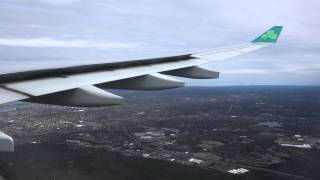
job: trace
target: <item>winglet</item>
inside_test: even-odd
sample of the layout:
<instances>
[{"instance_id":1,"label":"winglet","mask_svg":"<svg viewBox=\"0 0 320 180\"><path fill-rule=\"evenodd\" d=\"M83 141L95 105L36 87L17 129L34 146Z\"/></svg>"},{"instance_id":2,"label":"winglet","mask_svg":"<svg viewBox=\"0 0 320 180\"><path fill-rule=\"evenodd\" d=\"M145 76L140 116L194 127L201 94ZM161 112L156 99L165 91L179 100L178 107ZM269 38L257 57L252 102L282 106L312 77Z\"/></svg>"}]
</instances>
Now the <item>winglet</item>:
<instances>
[{"instance_id":1,"label":"winglet","mask_svg":"<svg viewBox=\"0 0 320 180\"><path fill-rule=\"evenodd\" d=\"M276 43L278 39L278 37L279 37L282 30L283 26L273 26L272 28L262 34L258 37L252 41L251 42L255 43L259 42L264 43Z\"/></svg>"}]
</instances>

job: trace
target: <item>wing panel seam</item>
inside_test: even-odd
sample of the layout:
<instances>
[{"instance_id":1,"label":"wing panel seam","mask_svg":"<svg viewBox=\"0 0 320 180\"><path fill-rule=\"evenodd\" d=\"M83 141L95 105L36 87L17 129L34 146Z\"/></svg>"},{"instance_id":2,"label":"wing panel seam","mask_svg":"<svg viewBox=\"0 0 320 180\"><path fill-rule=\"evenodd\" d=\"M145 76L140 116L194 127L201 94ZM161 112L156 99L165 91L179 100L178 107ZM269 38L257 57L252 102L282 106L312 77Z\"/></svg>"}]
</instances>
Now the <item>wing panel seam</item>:
<instances>
[{"instance_id":1,"label":"wing panel seam","mask_svg":"<svg viewBox=\"0 0 320 180\"><path fill-rule=\"evenodd\" d=\"M17 90L6 86L7 85L0 84L0 88L2 88L15 93L19 93L18 94L26 96L30 98L31 97L32 97L34 96L28 93L26 93L22 91Z\"/></svg>"}]
</instances>

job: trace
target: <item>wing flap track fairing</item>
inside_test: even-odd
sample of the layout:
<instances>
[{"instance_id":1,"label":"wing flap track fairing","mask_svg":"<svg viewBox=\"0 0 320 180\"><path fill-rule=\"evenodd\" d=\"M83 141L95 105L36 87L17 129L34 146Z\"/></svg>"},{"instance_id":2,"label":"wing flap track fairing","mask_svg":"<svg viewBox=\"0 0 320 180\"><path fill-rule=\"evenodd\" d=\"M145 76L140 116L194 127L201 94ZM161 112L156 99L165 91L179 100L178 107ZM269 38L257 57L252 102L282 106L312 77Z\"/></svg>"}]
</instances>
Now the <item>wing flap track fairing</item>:
<instances>
[{"instance_id":1,"label":"wing flap track fairing","mask_svg":"<svg viewBox=\"0 0 320 180\"><path fill-rule=\"evenodd\" d=\"M169 89L182 87L184 86L184 82L173 78L168 76L157 73L151 73L153 74L149 74L141 76L125 79L111 82L98 85L99 87L104 88L117 89L138 90L156 90Z\"/></svg>"},{"instance_id":2,"label":"wing flap track fairing","mask_svg":"<svg viewBox=\"0 0 320 180\"><path fill-rule=\"evenodd\" d=\"M108 106L121 104L123 102L123 98L114 94L108 92L98 88L94 86L87 86L60 92L54 93L46 95L38 96L33 97L26 100L26 101L30 102L41 103L57 105L73 106L80 107L91 107Z\"/></svg>"},{"instance_id":3,"label":"wing flap track fairing","mask_svg":"<svg viewBox=\"0 0 320 180\"><path fill-rule=\"evenodd\" d=\"M200 66L192 66L190 67L189 67L178 69L168 71L160 72L163 74L175 76L188 78L199 79L215 79L219 78L219 72L214 71L208 68Z\"/></svg>"}]
</instances>

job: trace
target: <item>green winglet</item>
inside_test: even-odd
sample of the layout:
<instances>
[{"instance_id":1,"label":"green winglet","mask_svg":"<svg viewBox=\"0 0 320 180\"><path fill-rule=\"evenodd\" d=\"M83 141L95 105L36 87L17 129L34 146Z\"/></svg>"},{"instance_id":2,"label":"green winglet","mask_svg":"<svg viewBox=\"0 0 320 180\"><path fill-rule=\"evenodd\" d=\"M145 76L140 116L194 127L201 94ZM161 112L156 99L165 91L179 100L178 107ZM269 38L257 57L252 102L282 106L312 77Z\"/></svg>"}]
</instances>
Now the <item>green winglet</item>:
<instances>
[{"instance_id":1,"label":"green winglet","mask_svg":"<svg viewBox=\"0 0 320 180\"><path fill-rule=\"evenodd\" d=\"M276 43L280 34L282 30L283 26L273 26L273 27L258 37L252 41L250 42L254 42L271 43Z\"/></svg>"}]
</instances>

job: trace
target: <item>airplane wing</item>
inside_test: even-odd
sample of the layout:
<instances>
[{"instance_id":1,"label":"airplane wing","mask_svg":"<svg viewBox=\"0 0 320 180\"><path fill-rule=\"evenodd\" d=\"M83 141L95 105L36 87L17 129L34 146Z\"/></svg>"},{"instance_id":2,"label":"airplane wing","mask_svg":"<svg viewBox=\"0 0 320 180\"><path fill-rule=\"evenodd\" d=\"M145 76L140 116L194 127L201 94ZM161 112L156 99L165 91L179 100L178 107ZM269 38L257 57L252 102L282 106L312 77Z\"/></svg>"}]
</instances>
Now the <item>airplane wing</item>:
<instances>
[{"instance_id":1,"label":"airplane wing","mask_svg":"<svg viewBox=\"0 0 320 180\"><path fill-rule=\"evenodd\" d=\"M237 56L269 46L276 42L282 29L282 26L275 26L252 41L248 43L221 48L215 49L207 52L181 55L168 57L111 63L86 65L61 68L37 70L31 71L0 75L0 104L21 100L32 102L61 105L93 107L98 106L114 105L122 102L123 98L101 89L121 89L144 90L155 90L175 88L184 86L184 82L173 78L172 76L200 79L213 79L219 77L219 73L199 65L201 65L212 62L220 61Z\"/></svg>"},{"instance_id":2,"label":"airplane wing","mask_svg":"<svg viewBox=\"0 0 320 180\"><path fill-rule=\"evenodd\" d=\"M174 78L172 76L200 79L214 79L219 77L219 72L214 71L201 65L212 62L220 61L237 56L269 46L276 43L283 26L274 26L251 42L212 50L205 52L158 58L120 62L77 66L63 68L47 69L22 72L0 75L0 104L21 100L31 102L60 105L86 107L91 107L113 105L119 104L123 102L123 98L101 89L121 89L144 90L155 90L175 88L184 86L184 82ZM13 150L13 140L5 135L0 133L0 150Z\"/></svg>"}]
</instances>

